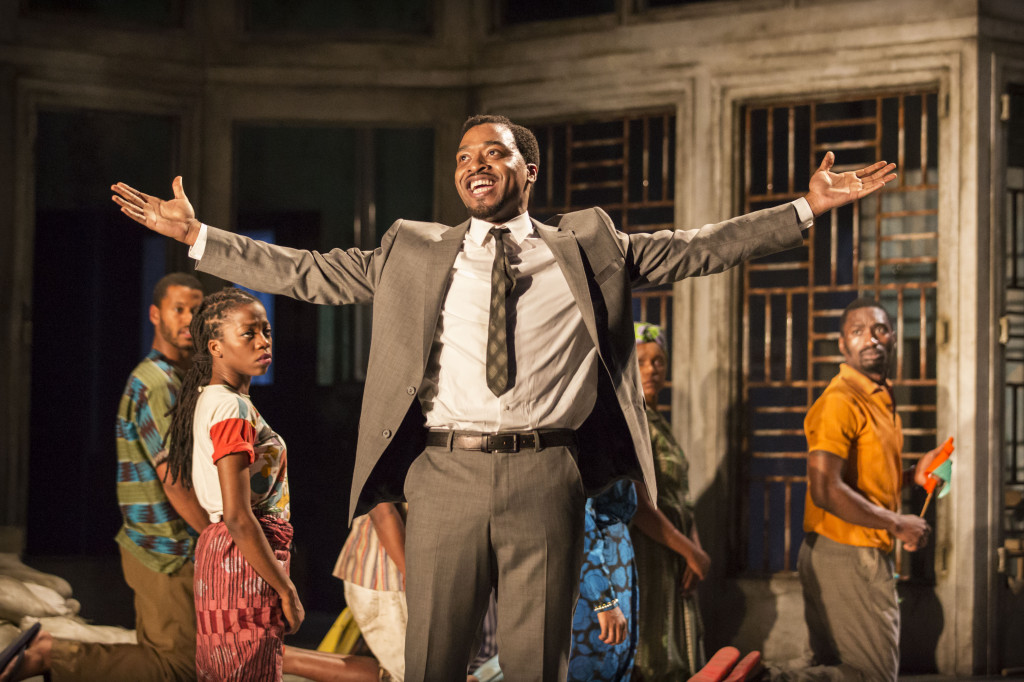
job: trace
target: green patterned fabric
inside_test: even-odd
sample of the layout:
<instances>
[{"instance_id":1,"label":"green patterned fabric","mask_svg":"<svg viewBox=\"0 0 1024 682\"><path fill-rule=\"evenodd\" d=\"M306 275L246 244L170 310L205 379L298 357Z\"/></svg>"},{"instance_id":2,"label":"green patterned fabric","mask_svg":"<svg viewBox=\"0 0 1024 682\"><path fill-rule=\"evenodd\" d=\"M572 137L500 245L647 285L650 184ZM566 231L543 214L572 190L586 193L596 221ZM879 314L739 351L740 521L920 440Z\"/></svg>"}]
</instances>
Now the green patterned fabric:
<instances>
[{"instance_id":1,"label":"green patterned fabric","mask_svg":"<svg viewBox=\"0 0 1024 682\"><path fill-rule=\"evenodd\" d=\"M687 565L682 557L649 537L637 527L630 531L633 539L640 592L640 629L634 676L646 681L686 679L704 665L703 624L700 617L696 596L686 597L681 592L681 579ZM658 494L657 507L681 533L690 534L694 521L694 508L689 499L688 462L667 421L655 410L648 408L647 414L655 462Z\"/></svg>"},{"instance_id":2,"label":"green patterned fabric","mask_svg":"<svg viewBox=\"0 0 1024 682\"><path fill-rule=\"evenodd\" d=\"M634 322L634 328L635 342L638 344L653 342L658 344L663 350L667 352L666 345L666 336L662 328L656 325L645 322Z\"/></svg>"},{"instance_id":3,"label":"green patterned fabric","mask_svg":"<svg viewBox=\"0 0 1024 682\"><path fill-rule=\"evenodd\" d=\"M124 521L115 540L143 565L155 572L172 574L179 570L193 554L196 535L172 506L156 473L156 468L168 457L164 439L170 428L169 411L176 401L181 382L178 372L166 357L153 349L133 371L127 382L119 403L116 426L117 476L117 497Z\"/></svg>"}]
</instances>

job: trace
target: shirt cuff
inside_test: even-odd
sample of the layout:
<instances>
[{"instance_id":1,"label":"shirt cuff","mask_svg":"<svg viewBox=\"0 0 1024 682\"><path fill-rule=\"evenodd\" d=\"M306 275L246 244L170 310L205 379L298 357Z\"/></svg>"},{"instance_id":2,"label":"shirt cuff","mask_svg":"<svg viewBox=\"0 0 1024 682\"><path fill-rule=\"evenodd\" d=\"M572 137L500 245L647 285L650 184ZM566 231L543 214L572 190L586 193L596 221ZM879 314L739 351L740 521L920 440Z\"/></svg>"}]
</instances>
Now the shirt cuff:
<instances>
[{"instance_id":1,"label":"shirt cuff","mask_svg":"<svg viewBox=\"0 0 1024 682\"><path fill-rule=\"evenodd\" d=\"M207 224L201 223L199 232L196 240L194 244L189 247L188 256L196 260L201 260L204 253L207 241Z\"/></svg>"},{"instance_id":2,"label":"shirt cuff","mask_svg":"<svg viewBox=\"0 0 1024 682\"><path fill-rule=\"evenodd\" d=\"M803 196L791 202L796 211L799 223L799 229L803 230L808 229L813 226L814 216L808 202ZM201 232L201 236L206 233ZM205 229L205 225L202 227Z\"/></svg>"}]
</instances>

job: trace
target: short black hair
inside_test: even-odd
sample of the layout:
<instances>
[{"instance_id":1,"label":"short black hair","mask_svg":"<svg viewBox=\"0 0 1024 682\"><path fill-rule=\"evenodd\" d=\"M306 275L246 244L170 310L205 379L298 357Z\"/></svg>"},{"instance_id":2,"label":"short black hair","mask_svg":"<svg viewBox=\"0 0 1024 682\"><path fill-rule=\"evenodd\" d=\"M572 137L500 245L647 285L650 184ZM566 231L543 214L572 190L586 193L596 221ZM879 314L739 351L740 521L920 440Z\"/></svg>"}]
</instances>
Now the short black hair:
<instances>
[{"instance_id":1,"label":"short black hair","mask_svg":"<svg viewBox=\"0 0 1024 682\"><path fill-rule=\"evenodd\" d=\"M885 315L891 326L891 318L886 310L878 300L867 297L859 297L852 302L846 307L841 315L839 323L840 330L840 334L842 334L850 312L857 309L864 308L879 308Z\"/></svg>"},{"instance_id":2,"label":"short black hair","mask_svg":"<svg viewBox=\"0 0 1024 682\"><path fill-rule=\"evenodd\" d=\"M540 155L538 142L533 132L528 128L515 123L505 116L494 114L477 114L469 117L462 126L462 135L475 126L486 124L502 125L508 128L513 136L516 146L526 162L539 167Z\"/></svg>"},{"instance_id":3,"label":"short black hair","mask_svg":"<svg viewBox=\"0 0 1024 682\"><path fill-rule=\"evenodd\" d=\"M194 276L183 272L174 272L166 275L159 280L154 288L152 302L154 306L160 307L161 303L165 297L169 287L174 286L182 286L202 292L202 286L198 279Z\"/></svg>"}]
</instances>

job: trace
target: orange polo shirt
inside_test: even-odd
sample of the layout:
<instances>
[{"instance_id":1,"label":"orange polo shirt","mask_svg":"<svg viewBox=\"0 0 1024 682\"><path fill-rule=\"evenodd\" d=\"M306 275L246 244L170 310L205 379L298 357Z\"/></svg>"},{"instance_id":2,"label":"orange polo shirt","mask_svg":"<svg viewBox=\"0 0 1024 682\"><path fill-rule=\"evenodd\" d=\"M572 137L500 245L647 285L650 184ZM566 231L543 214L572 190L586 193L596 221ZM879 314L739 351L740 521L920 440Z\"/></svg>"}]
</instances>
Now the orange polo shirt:
<instances>
[{"instance_id":1,"label":"orange polo shirt","mask_svg":"<svg viewBox=\"0 0 1024 682\"><path fill-rule=\"evenodd\" d=\"M863 374L843 363L838 374L812 406L805 419L804 426L809 451L823 450L847 460L843 477L847 484L874 504L892 511L899 510L902 479L901 455L903 446L902 423L895 411L890 391L876 383ZM893 550L893 540L887 531L858 526L847 522L814 505L809 488L806 496L803 528L805 532L815 532L837 542L854 546L875 547L887 552Z\"/></svg>"}]
</instances>

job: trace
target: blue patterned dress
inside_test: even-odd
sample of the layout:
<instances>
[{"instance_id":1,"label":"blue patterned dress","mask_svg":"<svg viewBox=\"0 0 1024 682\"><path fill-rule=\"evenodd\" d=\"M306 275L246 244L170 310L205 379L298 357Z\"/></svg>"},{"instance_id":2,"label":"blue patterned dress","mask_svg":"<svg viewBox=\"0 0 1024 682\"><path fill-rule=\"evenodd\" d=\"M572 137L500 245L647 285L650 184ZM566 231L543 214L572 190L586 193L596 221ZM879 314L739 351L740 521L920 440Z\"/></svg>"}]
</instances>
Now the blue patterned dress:
<instances>
[{"instance_id":1,"label":"blue patterned dress","mask_svg":"<svg viewBox=\"0 0 1024 682\"><path fill-rule=\"evenodd\" d=\"M574 614L568 681L620 681L629 679L638 640L638 588L633 558L633 548L627 525L637 509L637 498L632 482L623 479L601 494L586 501L584 556L581 572L580 595ZM592 609L615 600L627 621L627 637L620 645L610 646L601 641L598 614Z\"/></svg>"}]
</instances>

